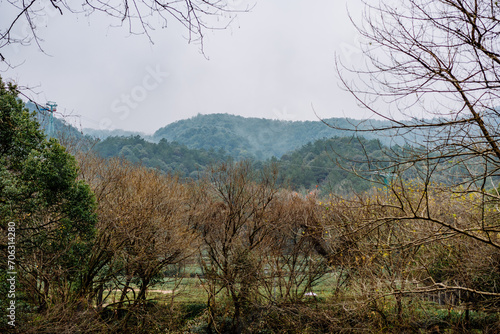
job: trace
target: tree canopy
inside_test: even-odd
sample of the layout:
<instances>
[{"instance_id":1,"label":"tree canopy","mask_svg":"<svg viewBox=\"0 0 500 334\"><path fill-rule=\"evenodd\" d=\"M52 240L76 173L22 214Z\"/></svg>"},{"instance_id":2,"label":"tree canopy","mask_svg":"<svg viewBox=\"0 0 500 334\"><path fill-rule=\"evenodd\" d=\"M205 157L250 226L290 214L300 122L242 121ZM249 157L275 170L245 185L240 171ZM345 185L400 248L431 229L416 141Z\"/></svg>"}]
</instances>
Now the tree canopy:
<instances>
[{"instance_id":1,"label":"tree canopy","mask_svg":"<svg viewBox=\"0 0 500 334\"><path fill-rule=\"evenodd\" d=\"M6 85L0 80L0 227L2 231L2 252L7 252L7 244L4 238L10 222L15 225L16 257L19 283L23 288L23 300L29 304L46 305L49 291L67 283L78 290L80 267L93 241L96 220L94 196L87 184L78 179L78 170L76 160L54 139L47 140L33 114L29 113L21 100L17 98L17 88L10 84ZM2 278L5 273L7 256L2 256ZM42 286L36 282L41 278L45 282ZM6 281L2 279L2 289Z\"/></svg>"}]
</instances>

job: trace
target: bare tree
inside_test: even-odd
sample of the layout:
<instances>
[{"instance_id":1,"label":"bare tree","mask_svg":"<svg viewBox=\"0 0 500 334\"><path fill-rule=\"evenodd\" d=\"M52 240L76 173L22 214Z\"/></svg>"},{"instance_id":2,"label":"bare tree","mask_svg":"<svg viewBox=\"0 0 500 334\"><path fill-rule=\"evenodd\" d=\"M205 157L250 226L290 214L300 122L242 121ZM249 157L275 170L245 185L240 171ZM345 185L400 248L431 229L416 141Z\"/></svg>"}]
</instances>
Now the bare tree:
<instances>
[{"instance_id":1,"label":"bare tree","mask_svg":"<svg viewBox=\"0 0 500 334\"><path fill-rule=\"evenodd\" d=\"M412 0L407 2L374 5L366 4L365 24L357 27L365 40L366 68L339 67L344 84L364 106L390 122L389 126L364 131L397 130L397 136L403 136L412 147L406 150L398 149L388 150L388 161L393 163L384 169L404 173L410 166L416 168L413 175L428 185L437 173L451 177L443 178L458 191L478 193L483 197L485 206L500 199L496 191L487 191L498 182L500 163L499 131L500 113L496 107L500 105L497 67L500 62L500 48L497 43L499 31L499 5L492 1L441 0L437 1ZM456 230L495 247L500 246L491 236L498 231L495 221L489 221L486 213L481 222L481 236L470 230ZM345 69L365 80L350 82ZM430 219L429 210L425 210L420 213L414 212L415 216ZM429 204L423 196L422 205ZM441 225L452 226L440 220Z\"/></svg>"},{"instance_id":2,"label":"bare tree","mask_svg":"<svg viewBox=\"0 0 500 334\"><path fill-rule=\"evenodd\" d=\"M273 168L258 175L252 171L249 161L234 164L228 163L213 167L204 181L205 185L201 189L204 200L207 206L199 220L198 228L200 232L203 245L201 249L200 260L203 269L208 295L208 305L210 312L209 328L214 324L216 296L224 292L230 301L233 310L231 332L241 332L246 310L250 307L251 302L255 300L260 286L259 282L265 270L265 257L260 255L269 250L272 231L276 229L276 216L271 213L276 201L277 185L277 169Z\"/></svg>"},{"instance_id":3,"label":"bare tree","mask_svg":"<svg viewBox=\"0 0 500 334\"><path fill-rule=\"evenodd\" d=\"M91 256L87 260L81 294L86 297L90 305L95 304L99 310L108 307L117 311L122 329L127 327L135 316L143 316L146 305L152 298L148 294L148 290L155 284L163 285L169 278L168 271L192 255L197 249L196 235L189 229L188 220L190 208L187 203L188 196L186 187L177 178L140 166L134 165L119 159L108 160L97 157L91 153L79 153L81 177L90 184L98 200L99 205L98 209L99 221L97 225L97 234Z\"/></svg>"},{"instance_id":4,"label":"bare tree","mask_svg":"<svg viewBox=\"0 0 500 334\"><path fill-rule=\"evenodd\" d=\"M407 147L395 146L386 150L385 165L371 162L372 172L392 177L385 185L393 200L381 203L382 207L397 208L397 214L393 211L384 217L377 216L376 221L395 222L427 222L435 225L434 234L425 236L423 243L430 244L446 238L465 237L477 251L495 260L500 249L498 235L500 231L498 203L500 198L497 188L499 180L500 160L500 90L498 69L500 64L500 5L495 1L461 0L407 0L409 1L366 2L362 24L356 26L362 37L365 64L348 64L339 60L337 69L343 83L361 105L387 121L388 126L354 130L361 135L366 131L391 131L396 137L405 139ZM483 298L499 296L494 283L475 285L467 277L458 275L448 280L432 280L436 289L460 290ZM449 205L450 210L443 210L441 204L461 198L453 203L468 206L466 210ZM417 184L407 182L411 177ZM406 239L405 244L415 243ZM477 258L469 254L468 259Z\"/></svg>"}]
</instances>

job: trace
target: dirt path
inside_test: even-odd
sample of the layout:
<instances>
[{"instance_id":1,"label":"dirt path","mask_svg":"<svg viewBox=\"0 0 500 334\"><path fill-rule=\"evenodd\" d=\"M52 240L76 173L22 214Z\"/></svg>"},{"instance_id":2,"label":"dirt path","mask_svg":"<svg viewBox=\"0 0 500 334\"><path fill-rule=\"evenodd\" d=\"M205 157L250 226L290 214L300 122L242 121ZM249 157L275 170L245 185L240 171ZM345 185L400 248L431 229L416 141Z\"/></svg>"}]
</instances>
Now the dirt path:
<instances>
[{"instance_id":1,"label":"dirt path","mask_svg":"<svg viewBox=\"0 0 500 334\"><path fill-rule=\"evenodd\" d=\"M148 290L148 293L155 293L170 294L174 292L171 290Z\"/></svg>"}]
</instances>

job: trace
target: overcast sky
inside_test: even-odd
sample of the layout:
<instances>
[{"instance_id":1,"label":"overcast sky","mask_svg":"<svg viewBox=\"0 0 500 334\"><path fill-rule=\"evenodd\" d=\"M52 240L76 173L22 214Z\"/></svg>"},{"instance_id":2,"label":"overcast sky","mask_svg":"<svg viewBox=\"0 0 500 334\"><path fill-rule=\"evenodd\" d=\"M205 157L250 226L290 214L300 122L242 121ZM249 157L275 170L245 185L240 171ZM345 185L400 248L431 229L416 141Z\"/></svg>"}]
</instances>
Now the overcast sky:
<instances>
[{"instance_id":1,"label":"overcast sky","mask_svg":"<svg viewBox=\"0 0 500 334\"><path fill-rule=\"evenodd\" d=\"M58 116L79 127L123 129L151 133L171 122L200 114L227 113L244 116L288 120L316 120L313 109L322 117L343 117L364 118L370 115L358 108L351 95L340 88L335 69L335 52L346 62L362 62L355 31L347 15L346 2L341 0L259 0L251 12L239 14L227 30L206 31L204 43L205 58L201 53L199 45L187 43L185 30L177 24L172 23L165 29L158 29L152 34L153 44L143 35L129 35L127 27L109 27L110 19L97 15L86 17L82 15L47 15L46 21L38 28L45 54L34 45L28 47L10 46L1 50L17 67L0 73L3 77L35 88L32 97L41 102L52 100L58 103ZM348 7L353 16L359 13L361 6L355 1L349 1ZM6 22L9 18L7 13L0 11L0 22Z\"/></svg>"}]
</instances>

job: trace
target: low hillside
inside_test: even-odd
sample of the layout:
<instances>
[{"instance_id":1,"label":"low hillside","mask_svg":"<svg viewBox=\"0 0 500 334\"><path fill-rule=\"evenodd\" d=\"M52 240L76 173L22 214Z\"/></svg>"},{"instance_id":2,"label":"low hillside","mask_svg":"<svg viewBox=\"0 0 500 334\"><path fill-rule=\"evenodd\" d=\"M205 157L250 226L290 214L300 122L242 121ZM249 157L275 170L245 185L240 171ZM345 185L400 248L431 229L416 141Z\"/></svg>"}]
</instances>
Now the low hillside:
<instances>
[{"instance_id":1,"label":"low hillside","mask_svg":"<svg viewBox=\"0 0 500 334\"><path fill-rule=\"evenodd\" d=\"M356 176L352 171L353 167L357 171L368 170L367 156L372 163L382 159L384 147L380 141L354 137L334 137L336 138L318 140L307 144L298 149L283 155L279 162L280 170L283 180L295 189L318 189L325 193L348 193L364 191L372 187L373 183L365 179L371 179L377 176L368 172L363 175L364 179ZM382 163L377 167L383 167Z\"/></svg>"},{"instance_id":2,"label":"low hillside","mask_svg":"<svg viewBox=\"0 0 500 334\"><path fill-rule=\"evenodd\" d=\"M103 157L122 157L134 163L140 163L144 166L154 168L167 173L177 174L183 177L191 177L196 178L199 171L204 170L206 166L216 162L220 162L230 160L229 156L220 151L196 149L191 149L184 145L177 143L170 143L164 139L157 143L152 143L145 140L139 136L132 136L130 137L109 137L104 140L100 141L94 146L94 150Z\"/></svg>"},{"instance_id":3,"label":"low hillside","mask_svg":"<svg viewBox=\"0 0 500 334\"><path fill-rule=\"evenodd\" d=\"M152 137L153 140L158 141L163 138L169 141L174 141L184 144L190 148L217 149L222 148L230 155L237 159L253 158L264 160L274 156L278 158L287 152L294 150L308 143L319 139L336 137L351 137L353 133L349 131L342 131L331 128L320 121L285 121L256 118L246 118L239 116L224 114L211 114L209 115L201 115L188 119L175 122L157 130ZM328 123L338 127L354 129L356 127L368 129L373 126L382 126L387 124L381 121L363 121L339 118L324 120ZM362 133L366 139L380 139L383 143L386 138L373 133Z\"/></svg>"},{"instance_id":4,"label":"low hillside","mask_svg":"<svg viewBox=\"0 0 500 334\"><path fill-rule=\"evenodd\" d=\"M255 168L260 169L271 161L278 165L280 177L280 183L295 190L307 191L317 189L326 193L332 192L343 193L366 190L373 186L372 182L356 177L350 170L352 166L357 170L368 170L365 153L373 162L382 155L383 145L377 140L369 140L358 138L335 137L330 139L324 139L309 143L296 150L288 152L279 159L274 158L266 161L252 160ZM94 146L94 150L103 157L123 157L132 162L140 163L147 167L155 168L167 173L173 173L185 177L197 178L199 172L204 170L211 164L233 159L222 150L190 149L185 145L163 139L158 143L151 143L138 136L130 137L109 137L99 142ZM367 175L368 179L374 175Z\"/></svg>"}]
</instances>

